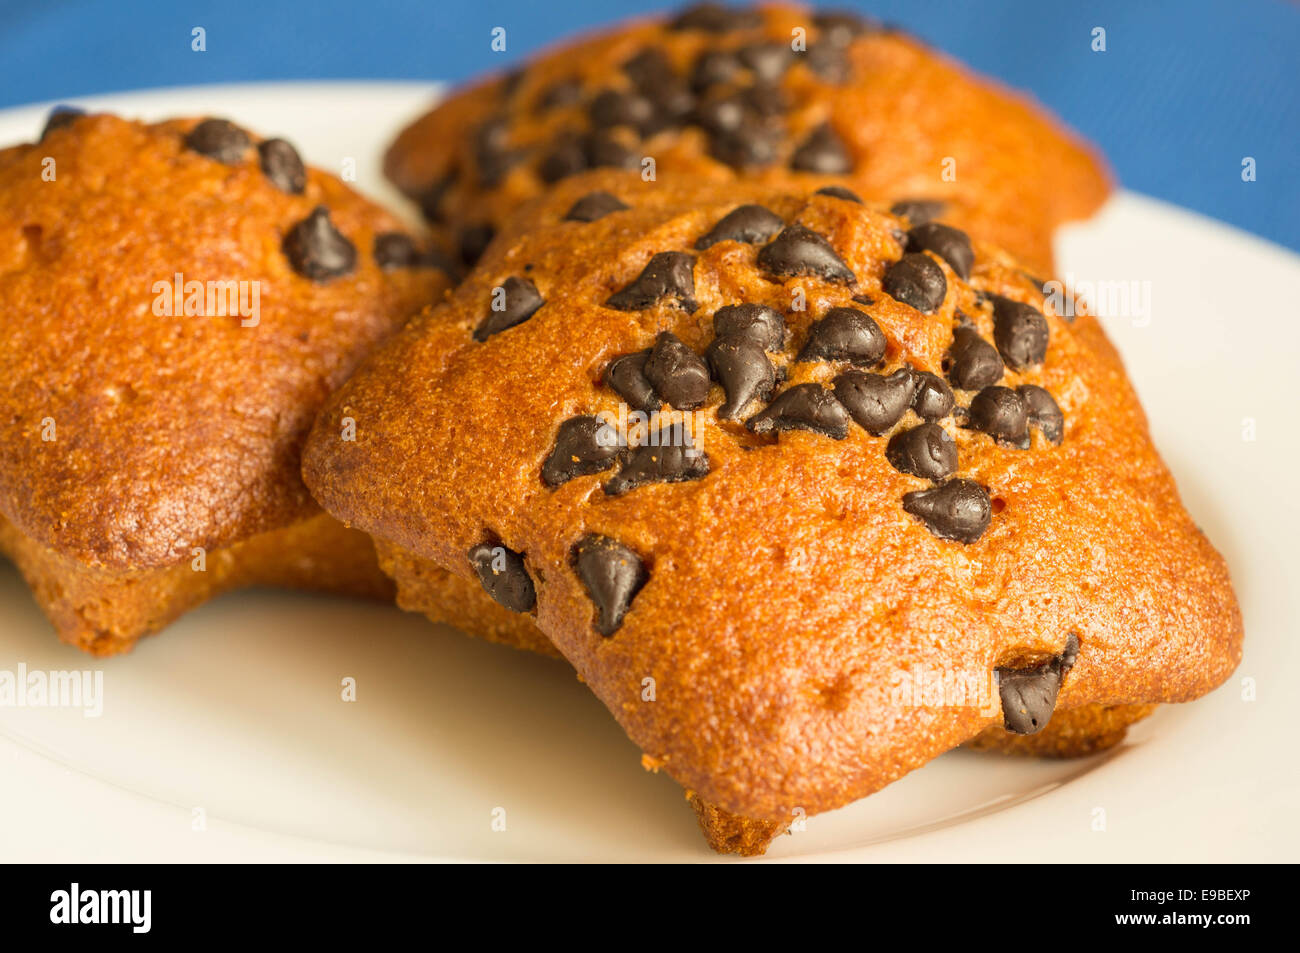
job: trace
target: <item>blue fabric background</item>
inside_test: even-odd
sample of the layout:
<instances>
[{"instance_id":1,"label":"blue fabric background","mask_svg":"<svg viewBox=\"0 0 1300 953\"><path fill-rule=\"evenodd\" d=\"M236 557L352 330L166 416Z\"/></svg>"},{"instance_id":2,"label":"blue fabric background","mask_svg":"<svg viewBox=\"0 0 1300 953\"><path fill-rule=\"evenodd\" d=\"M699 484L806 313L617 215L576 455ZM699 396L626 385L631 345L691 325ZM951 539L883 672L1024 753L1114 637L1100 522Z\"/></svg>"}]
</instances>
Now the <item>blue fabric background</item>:
<instances>
[{"instance_id":1,"label":"blue fabric background","mask_svg":"<svg viewBox=\"0 0 1300 953\"><path fill-rule=\"evenodd\" d=\"M1300 251L1300 5L1284 0L1103 0L1086 4L1056 0L842 0L836 6L853 7L901 25L980 69L1033 92L1079 130L1102 145L1124 185L1193 208ZM666 5L642 0L545 2L540 0L207 0L0 0L0 106L147 87L238 81L338 78L457 80L507 64L572 31ZM190 51L190 30L197 25L207 29L207 52ZM507 52L489 51L490 29L507 27ZM1107 29L1107 52L1091 51L1091 30L1098 25ZM1257 161L1257 182L1243 183L1240 164L1246 155Z\"/></svg>"}]
</instances>

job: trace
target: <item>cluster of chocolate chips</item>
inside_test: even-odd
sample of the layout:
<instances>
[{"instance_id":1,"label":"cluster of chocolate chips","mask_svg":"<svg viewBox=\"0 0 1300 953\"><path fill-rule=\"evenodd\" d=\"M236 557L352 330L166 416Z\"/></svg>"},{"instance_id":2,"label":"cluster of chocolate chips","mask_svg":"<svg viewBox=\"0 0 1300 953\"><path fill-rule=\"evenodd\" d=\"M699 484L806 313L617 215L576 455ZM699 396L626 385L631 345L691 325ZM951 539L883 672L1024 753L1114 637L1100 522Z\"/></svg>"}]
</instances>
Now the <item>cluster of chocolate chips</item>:
<instances>
[{"instance_id":1,"label":"cluster of chocolate chips","mask_svg":"<svg viewBox=\"0 0 1300 953\"><path fill-rule=\"evenodd\" d=\"M993 513L987 489L959 476L958 444L940 422L949 418L1008 447L1028 449L1031 426L1055 444L1062 439L1064 423L1060 409L1045 388L1026 384L1013 389L999 384L1007 368L1020 372L1042 363L1048 343L1048 323L1037 308L1004 297L977 293L977 302L992 310L993 344L982 338L973 322L961 312L944 368L948 379L906 365L885 372L886 335L867 311L853 306L834 306L812 322L792 361L785 358L788 334L783 314L770 306L745 302L719 307L712 316L714 337L701 355L670 331L660 331L650 348L616 357L606 367L602 381L632 409L650 415L667 405L678 412L706 406L715 381L725 392L716 417L740 422L757 435L804 429L839 441L854 423L873 436L888 435L884 456L896 470L931 481L932 487L904 494L901 505L938 537L971 544L985 532ZM633 448L599 415L581 414L563 421L541 471L542 482L552 489L578 477L616 471L602 486L611 497L647 484L701 479L709 473L709 459L675 418ZM759 269L776 278L812 276L833 284L853 285L857 278L824 235L759 205L745 204L730 211L694 243L698 251L726 241L762 246L755 257ZM899 234L905 253L885 270L881 286L888 295L924 313L934 313L947 298L947 278L936 257L965 279L975 259L969 238L958 229L925 219L930 209L919 205L909 230ZM618 541L592 536L579 545L575 564L599 610L601 634L611 634L647 576L638 557ZM607 307L625 312L665 306L695 312L694 255L681 250L655 253L640 273L605 301ZM503 309L489 313L474 334L480 340L529 318L544 303L529 280L511 277L498 290ZM577 200L564 219L589 223L628 207L613 195L596 191ZM826 362L840 367L829 387L811 381L782 388L788 363ZM848 201L859 200L844 188L830 187L820 192ZM909 410L921 422L898 430ZM967 406L959 405L958 392L975 391ZM870 307L872 298L857 294L852 302Z\"/></svg>"},{"instance_id":2,"label":"cluster of chocolate chips","mask_svg":"<svg viewBox=\"0 0 1300 953\"><path fill-rule=\"evenodd\" d=\"M261 170L271 184L290 195L302 195L308 183L306 169L296 149L284 139L268 139L256 144L244 130L225 119L209 118L198 123L185 137L184 144L189 150L228 165L237 165L245 161L250 151L256 149ZM285 235L282 244L283 253L297 273L315 282L322 282L353 273L356 267L357 253L354 244L335 227L325 206L317 205L307 217L293 226ZM422 251L410 236L401 232L387 232L376 236L372 252L377 264L385 270L414 267L439 267L450 272L450 265L435 251Z\"/></svg>"},{"instance_id":3,"label":"cluster of chocolate chips","mask_svg":"<svg viewBox=\"0 0 1300 953\"><path fill-rule=\"evenodd\" d=\"M820 174L846 174L854 165L848 148L829 124L820 124L791 145L785 118L792 105L781 85L785 72L800 62L826 83L842 84L849 79L848 49L856 36L879 27L850 13L822 13L812 16L813 37L806 50L794 50L789 39L740 39L724 48L712 42L680 73L662 48L647 45L621 65L621 81L606 88L588 91L577 77L561 79L541 90L530 103L518 101L523 73L512 73L502 85L502 113L487 120L474 131L470 145L477 187L495 189L513 167L532 161L537 177L547 185L595 167L636 168L642 157L641 143L664 131L696 126L706 134L711 156L735 168L765 167L784 160L791 169ZM759 10L704 4L688 9L667 25L668 32L753 33L764 25ZM549 141L523 148L510 142L509 112L526 109L538 115L581 107L579 120L561 129ZM491 225L477 224L464 227L458 241L465 264L474 263L492 236ZM421 208L431 221L442 222L441 201L460 172L454 171L421 196Z\"/></svg>"}]
</instances>

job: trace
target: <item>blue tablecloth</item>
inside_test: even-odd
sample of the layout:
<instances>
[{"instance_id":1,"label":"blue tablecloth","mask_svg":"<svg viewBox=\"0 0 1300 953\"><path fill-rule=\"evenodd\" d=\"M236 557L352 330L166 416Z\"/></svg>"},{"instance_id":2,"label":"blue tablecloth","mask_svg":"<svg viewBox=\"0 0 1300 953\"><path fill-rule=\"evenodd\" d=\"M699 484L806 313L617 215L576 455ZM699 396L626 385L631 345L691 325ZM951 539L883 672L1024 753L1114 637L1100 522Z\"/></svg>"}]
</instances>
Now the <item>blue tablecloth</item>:
<instances>
[{"instance_id":1,"label":"blue tablecloth","mask_svg":"<svg viewBox=\"0 0 1300 953\"><path fill-rule=\"evenodd\" d=\"M1124 184L1235 224L1295 249L1300 245L1300 5L1282 0L1102 0L1085 4L1055 0L841 0L837 6L853 7L903 26L980 69L1032 92L1105 149ZM663 5L651 2L492 0L464 3L445 0L149 0L0 0L0 106L157 86L237 81L338 78L461 80L485 69L504 66L569 32ZM490 31L498 25L507 28L507 52L490 52ZM206 52L191 51L192 28L206 30ZM1256 182L1242 181L1243 158L1255 159ZM1096 26L1106 29L1106 52L1091 49Z\"/></svg>"}]
</instances>

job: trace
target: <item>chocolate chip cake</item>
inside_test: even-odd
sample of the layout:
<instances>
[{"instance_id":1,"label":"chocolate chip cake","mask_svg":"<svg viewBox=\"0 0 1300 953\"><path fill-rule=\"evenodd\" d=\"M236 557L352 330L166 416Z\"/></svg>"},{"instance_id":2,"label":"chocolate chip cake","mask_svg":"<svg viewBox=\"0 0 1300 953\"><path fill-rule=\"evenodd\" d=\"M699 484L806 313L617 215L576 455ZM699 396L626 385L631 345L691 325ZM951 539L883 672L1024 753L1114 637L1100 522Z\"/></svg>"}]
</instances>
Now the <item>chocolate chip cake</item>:
<instances>
[{"instance_id":1,"label":"chocolate chip cake","mask_svg":"<svg viewBox=\"0 0 1300 953\"><path fill-rule=\"evenodd\" d=\"M1027 98L1000 88L900 32L849 13L815 11L787 4L750 8L703 4L671 18L634 22L560 46L511 73L455 92L401 133L386 156L387 173L471 263L523 201L584 170L609 167L634 170L667 182L748 179L811 190L819 185L846 186L868 200L895 204L914 227L937 217L1010 250L1032 269L1051 270L1051 231L1064 221L1086 217L1100 205L1110 185L1095 154Z\"/></svg>"},{"instance_id":2,"label":"chocolate chip cake","mask_svg":"<svg viewBox=\"0 0 1300 953\"><path fill-rule=\"evenodd\" d=\"M646 757L686 787L714 847L757 853L796 816L829 810L869 794L960 743L1002 748L1012 734L1040 752L1108 744L1154 703L1192 700L1222 682L1240 659L1242 623L1224 563L1181 506L1173 480L1151 444L1141 407L1101 326L1009 256L945 221L918 223L839 188L796 191L747 182L684 185L607 171L568 179L515 219L446 304L422 314L380 348L326 405L304 452L305 481L330 514L374 536L406 606L426 609L479 588L494 604L488 634L515 642L511 619L530 619L604 702Z\"/></svg>"},{"instance_id":3,"label":"chocolate chip cake","mask_svg":"<svg viewBox=\"0 0 1300 953\"><path fill-rule=\"evenodd\" d=\"M62 639L98 655L122 652L188 609L233 586L260 584L297 586L379 596L391 592L367 538L324 515L300 480L300 450L318 408L369 348L449 286L448 274L390 216L333 177L305 166L293 146L282 139L260 139L224 119L182 120L147 125L105 115L53 114L39 141L0 151L0 294L7 316L0 338L0 546L19 567Z\"/></svg>"}]
</instances>

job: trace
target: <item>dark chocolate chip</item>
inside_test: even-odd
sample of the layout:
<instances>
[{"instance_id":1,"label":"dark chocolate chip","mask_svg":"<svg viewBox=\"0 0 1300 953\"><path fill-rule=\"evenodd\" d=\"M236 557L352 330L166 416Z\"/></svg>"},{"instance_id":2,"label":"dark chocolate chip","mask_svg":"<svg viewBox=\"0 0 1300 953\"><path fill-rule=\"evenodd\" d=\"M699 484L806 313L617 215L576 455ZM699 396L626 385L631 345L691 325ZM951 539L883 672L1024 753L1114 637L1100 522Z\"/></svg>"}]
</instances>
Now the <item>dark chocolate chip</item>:
<instances>
[{"instance_id":1,"label":"dark chocolate chip","mask_svg":"<svg viewBox=\"0 0 1300 953\"><path fill-rule=\"evenodd\" d=\"M759 253L757 261L760 268L779 277L812 275L836 283L851 283L856 280L855 275L843 261L825 237L801 224L795 223L785 227L770 244L766 245Z\"/></svg>"},{"instance_id":2,"label":"dark chocolate chip","mask_svg":"<svg viewBox=\"0 0 1300 953\"><path fill-rule=\"evenodd\" d=\"M50 111L38 141L43 141L51 132L69 126L86 114L84 110L76 107L66 106L56 106Z\"/></svg>"},{"instance_id":3,"label":"dark chocolate chip","mask_svg":"<svg viewBox=\"0 0 1300 953\"><path fill-rule=\"evenodd\" d=\"M539 161L537 171L543 182L551 184L581 172L588 168L588 153L581 138L572 134L564 134L557 137Z\"/></svg>"},{"instance_id":4,"label":"dark chocolate chip","mask_svg":"<svg viewBox=\"0 0 1300 953\"><path fill-rule=\"evenodd\" d=\"M605 536L589 534L575 546L574 555L576 569L598 611L595 629L603 636L609 637L619 628L635 597L648 580L648 574L642 561L632 550L615 540Z\"/></svg>"},{"instance_id":5,"label":"dark chocolate chip","mask_svg":"<svg viewBox=\"0 0 1300 953\"><path fill-rule=\"evenodd\" d=\"M907 234L907 252L931 251L946 261L956 274L964 280L969 278L974 256L970 240L965 232L939 222L930 222L914 226Z\"/></svg>"},{"instance_id":6,"label":"dark chocolate chip","mask_svg":"<svg viewBox=\"0 0 1300 953\"><path fill-rule=\"evenodd\" d=\"M242 161L247 151L253 145L250 137L239 127L224 119L206 119L197 124L185 137L185 146L193 151L226 164L233 165Z\"/></svg>"},{"instance_id":7,"label":"dark chocolate chip","mask_svg":"<svg viewBox=\"0 0 1300 953\"><path fill-rule=\"evenodd\" d=\"M947 289L947 282L942 270L933 260L923 253L908 253L888 267L882 279L882 289L893 298L924 313L931 313L943 303Z\"/></svg>"},{"instance_id":8,"label":"dark chocolate chip","mask_svg":"<svg viewBox=\"0 0 1300 953\"><path fill-rule=\"evenodd\" d=\"M608 131L597 130L584 137L582 144L585 157L589 166L595 168L611 167L615 168L632 169L637 167L639 160L637 153Z\"/></svg>"},{"instance_id":9,"label":"dark chocolate chip","mask_svg":"<svg viewBox=\"0 0 1300 953\"><path fill-rule=\"evenodd\" d=\"M601 92L594 98L589 107L589 114L593 123L599 127L629 126L637 128L654 117L654 106L648 99L635 92L608 89Z\"/></svg>"},{"instance_id":10,"label":"dark chocolate chip","mask_svg":"<svg viewBox=\"0 0 1300 953\"><path fill-rule=\"evenodd\" d=\"M615 196L605 191L594 191L578 199L565 215L564 220L588 223L596 221L612 213L630 208Z\"/></svg>"},{"instance_id":11,"label":"dark chocolate chip","mask_svg":"<svg viewBox=\"0 0 1300 953\"><path fill-rule=\"evenodd\" d=\"M292 228L283 238L282 249L294 270L305 277L320 282L351 273L355 269L357 256L355 246L333 226L326 206L317 206L307 217Z\"/></svg>"},{"instance_id":12,"label":"dark chocolate chip","mask_svg":"<svg viewBox=\"0 0 1300 953\"><path fill-rule=\"evenodd\" d=\"M709 152L715 159L735 168L751 168L769 165L777 160L780 144L780 135L778 131L755 124L745 124L734 130L715 133L709 138Z\"/></svg>"},{"instance_id":13,"label":"dark chocolate chip","mask_svg":"<svg viewBox=\"0 0 1300 953\"><path fill-rule=\"evenodd\" d=\"M696 101L694 95L684 81L676 77L667 77L656 85L642 89L642 94L648 98L653 107L653 116L648 120L640 124L638 128L643 137L649 137L662 130L679 126L688 121L695 109Z\"/></svg>"},{"instance_id":14,"label":"dark chocolate chip","mask_svg":"<svg viewBox=\"0 0 1300 953\"><path fill-rule=\"evenodd\" d=\"M1039 429L1046 439L1053 444L1060 444L1063 438L1064 428L1063 414L1054 398L1046 389L1035 385L1023 385L1016 390L1027 410L1029 424Z\"/></svg>"},{"instance_id":15,"label":"dark chocolate chip","mask_svg":"<svg viewBox=\"0 0 1300 953\"><path fill-rule=\"evenodd\" d=\"M663 299L673 300L679 308L689 312L695 310L693 266L695 262L694 257L684 252L661 252L654 255L636 279L608 299L606 305L620 311L630 311L647 309Z\"/></svg>"},{"instance_id":16,"label":"dark chocolate chip","mask_svg":"<svg viewBox=\"0 0 1300 953\"><path fill-rule=\"evenodd\" d=\"M743 65L751 70L758 81L767 82L777 81L792 63L792 50L788 43L780 42L765 42L742 46L738 52L738 58Z\"/></svg>"},{"instance_id":17,"label":"dark chocolate chip","mask_svg":"<svg viewBox=\"0 0 1300 953\"><path fill-rule=\"evenodd\" d=\"M759 82L741 91L739 95L740 100L746 110L761 118L772 118L785 113L789 108L789 102L781 87L773 83Z\"/></svg>"},{"instance_id":18,"label":"dark chocolate chip","mask_svg":"<svg viewBox=\"0 0 1300 953\"><path fill-rule=\"evenodd\" d=\"M791 167L797 170L821 174L844 174L852 170L852 159L843 142L829 123L823 123L814 129L804 141L796 148L791 160Z\"/></svg>"},{"instance_id":19,"label":"dark chocolate chip","mask_svg":"<svg viewBox=\"0 0 1300 953\"><path fill-rule=\"evenodd\" d=\"M867 314L859 310L846 307L835 307L810 326L808 337L796 360L802 362L825 361L846 361L863 366L875 366L885 354L886 339L878 324Z\"/></svg>"},{"instance_id":20,"label":"dark chocolate chip","mask_svg":"<svg viewBox=\"0 0 1300 953\"><path fill-rule=\"evenodd\" d=\"M785 336L785 323L782 315L771 307L750 303L721 307L713 316L713 327L717 337L736 336L748 338L768 351L776 352L782 349Z\"/></svg>"},{"instance_id":21,"label":"dark chocolate chip","mask_svg":"<svg viewBox=\"0 0 1300 953\"><path fill-rule=\"evenodd\" d=\"M775 370L766 355L763 345L746 336L735 334L716 338L708 347L706 355L714 376L723 385L727 400L718 409L718 418L729 419L739 417L754 399L766 400L776 383Z\"/></svg>"},{"instance_id":22,"label":"dark chocolate chip","mask_svg":"<svg viewBox=\"0 0 1300 953\"><path fill-rule=\"evenodd\" d=\"M949 539L968 544L977 541L991 521L991 504L987 491L976 483L963 479L952 479L938 487L906 493L903 498L904 510L922 520L932 534L942 539Z\"/></svg>"},{"instance_id":23,"label":"dark chocolate chip","mask_svg":"<svg viewBox=\"0 0 1300 953\"><path fill-rule=\"evenodd\" d=\"M655 47L645 47L623 64L621 69L636 87L644 91L649 90L663 83L671 81L676 78L672 64L663 50Z\"/></svg>"},{"instance_id":24,"label":"dark chocolate chip","mask_svg":"<svg viewBox=\"0 0 1300 953\"><path fill-rule=\"evenodd\" d=\"M582 415L567 419L559 427L554 448L542 466L541 477L546 486L556 487L576 477L597 473L611 468L621 451L620 442L616 430L598 416Z\"/></svg>"},{"instance_id":25,"label":"dark chocolate chip","mask_svg":"<svg viewBox=\"0 0 1300 953\"><path fill-rule=\"evenodd\" d=\"M951 413L955 403L955 396L946 382L936 375L928 372L912 371L915 387L915 391L912 400L912 408L917 415L925 420L936 420L945 417Z\"/></svg>"},{"instance_id":26,"label":"dark chocolate chip","mask_svg":"<svg viewBox=\"0 0 1300 953\"><path fill-rule=\"evenodd\" d=\"M1029 305L997 295L993 295L994 311L994 341L1006 364L1014 370L1020 370L1040 364L1044 360L1048 343L1049 331L1046 319L1039 310Z\"/></svg>"},{"instance_id":27,"label":"dark chocolate chip","mask_svg":"<svg viewBox=\"0 0 1300 953\"><path fill-rule=\"evenodd\" d=\"M886 458L896 470L937 482L956 472L958 464L958 451L954 439L937 423L927 422L916 427L898 432L889 441L886 448Z\"/></svg>"},{"instance_id":28,"label":"dark chocolate chip","mask_svg":"<svg viewBox=\"0 0 1300 953\"><path fill-rule=\"evenodd\" d=\"M556 81L545 89L539 96L534 108L538 111L546 111L565 106L573 105L582 99L583 88L581 80L574 78L569 78Z\"/></svg>"},{"instance_id":29,"label":"dark chocolate chip","mask_svg":"<svg viewBox=\"0 0 1300 953\"><path fill-rule=\"evenodd\" d=\"M702 92L710 87L725 85L732 82L741 68L739 61L733 52L713 49L707 49L698 55L692 66L690 77L690 84L697 92Z\"/></svg>"},{"instance_id":30,"label":"dark chocolate chip","mask_svg":"<svg viewBox=\"0 0 1300 953\"><path fill-rule=\"evenodd\" d=\"M434 223L441 223L444 219L442 207L442 201L454 182L453 176L446 176L439 179L431 186L418 196L418 202L422 213L427 220Z\"/></svg>"},{"instance_id":31,"label":"dark chocolate chip","mask_svg":"<svg viewBox=\"0 0 1300 953\"><path fill-rule=\"evenodd\" d=\"M887 376L850 368L834 380L834 392L837 398L847 409L854 420L870 434L878 437L892 428L905 414L913 397L914 381L912 373L905 369L900 369Z\"/></svg>"},{"instance_id":32,"label":"dark chocolate chip","mask_svg":"<svg viewBox=\"0 0 1300 953\"><path fill-rule=\"evenodd\" d=\"M897 216L906 218L913 227L927 223L943 214L946 204L941 200L913 199L900 201L891 206L890 212Z\"/></svg>"},{"instance_id":33,"label":"dark chocolate chip","mask_svg":"<svg viewBox=\"0 0 1300 953\"><path fill-rule=\"evenodd\" d=\"M833 185L818 189L815 194L824 195L858 204L863 204L861 197L851 190L842 186Z\"/></svg>"},{"instance_id":34,"label":"dark chocolate chip","mask_svg":"<svg viewBox=\"0 0 1300 953\"><path fill-rule=\"evenodd\" d=\"M759 10L729 7L724 4L705 2L688 7L668 24L668 29L676 31L696 30L719 33L752 28L762 25L762 19Z\"/></svg>"},{"instance_id":35,"label":"dark chocolate chip","mask_svg":"<svg viewBox=\"0 0 1300 953\"><path fill-rule=\"evenodd\" d=\"M740 97L735 95L709 97L697 103L692 120L697 125L716 136L737 131L747 120L747 107Z\"/></svg>"},{"instance_id":36,"label":"dark chocolate chip","mask_svg":"<svg viewBox=\"0 0 1300 953\"><path fill-rule=\"evenodd\" d=\"M996 349L981 337L973 326L963 325L954 329L954 342L949 352L947 374L953 386L965 390L978 390L995 383L1003 377L1004 367L1003 362Z\"/></svg>"},{"instance_id":37,"label":"dark chocolate chip","mask_svg":"<svg viewBox=\"0 0 1300 953\"><path fill-rule=\"evenodd\" d=\"M373 257L381 269L386 270L414 267L423 263L422 256L414 240L408 235L402 232L385 232L375 236L372 251Z\"/></svg>"},{"instance_id":38,"label":"dark chocolate chip","mask_svg":"<svg viewBox=\"0 0 1300 953\"><path fill-rule=\"evenodd\" d=\"M491 336L520 324L532 317L544 305L544 300L533 282L525 278L510 276L498 287L493 289L489 311L472 334L476 341L484 342Z\"/></svg>"},{"instance_id":39,"label":"dark chocolate chip","mask_svg":"<svg viewBox=\"0 0 1300 953\"><path fill-rule=\"evenodd\" d=\"M752 244L765 242L782 229L782 219L769 209L757 204L746 204L735 208L716 223L710 231L696 241L695 248L702 250L722 241L735 241Z\"/></svg>"},{"instance_id":40,"label":"dark chocolate chip","mask_svg":"<svg viewBox=\"0 0 1300 953\"><path fill-rule=\"evenodd\" d=\"M524 157L524 152L510 149L508 145L510 127L506 117L496 116L482 123L475 129L472 141L476 172L482 185L490 188L500 184L508 171Z\"/></svg>"},{"instance_id":41,"label":"dark chocolate chip","mask_svg":"<svg viewBox=\"0 0 1300 953\"><path fill-rule=\"evenodd\" d=\"M613 360L606 369L604 376L605 383L633 409L648 413L660 409L663 401L656 392L645 373L645 365L651 353L650 348L643 351L623 355Z\"/></svg>"},{"instance_id":42,"label":"dark chocolate chip","mask_svg":"<svg viewBox=\"0 0 1300 953\"><path fill-rule=\"evenodd\" d=\"M1028 446L1028 416L1024 402L1015 390L1001 386L994 385L983 388L970 402L967 426L990 435L1000 442L1024 448Z\"/></svg>"},{"instance_id":43,"label":"dark chocolate chip","mask_svg":"<svg viewBox=\"0 0 1300 953\"><path fill-rule=\"evenodd\" d=\"M1017 669L1002 667L996 669L997 680L1002 707L1005 728L1008 732L1025 735L1038 733L1050 722L1064 676L1073 666L1079 652L1079 641L1075 633L1069 633L1063 652L1039 664Z\"/></svg>"},{"instance_id":44,"label":"dark chocolate chip","mask_svg":"<svg viewBox=\"0 0 1300 953\"><path fill-rule=\"evenodd\" d=\"M458 249L462 262L469 267L476 263L486 250L495 235L495 227L488 223L466 225L460 229L458 236Z\"/></svg>"},{"instance_id":45,"label":"dark chocolate chip","mask_svg":"<svg viewBox=\"0 0 1300 953\"><path fill-rule=\"evenodd\" d=\"M536 605L536 594L533 582L525 566L522 555L498 543L485 542L472 547L468 552L468 559L476 573L485 592L506 609L518 613L529 612Z\"/></svg>"},{"instance_id":46,"label":"dark chocolate chip","mask_svg":"<svg viewBox=\"0 0 1300 953\"><path fill-rule=\"evenodd\" d=\"M815 383L802 383L782 391L767 408L747 421L748 428L755 433L762 434L797 429L809 430L838 440L847 437L848 412L830 391Z\"/></svg>"},{"instance_id":47,"label":"dark chocolate chip","mask_svg":"<svg viewBox=\"0 0 1300 953\"><path fill-rule=\"evenodd\" d=\"M850 64L844 48L828 42L817 42L810 45L803 55L803 61L812 72L823 81L837 85L846 83L850 77Z\"/></svg>"},{"instance_id":48,"label":"dark chocolate chip","mask_svg":"<svg viewBox=\"0 0 1300 953\"><path fill-rule=\"evenodd\" d=\"M874 23L850 11L829 10L815 14L812 24L819 29L819 38L825 41L841 47L850 45L854 38L873 29Z\"/></svg>"},{"instance_id":49,"label":"dark chocolate chip","mask_svg":"<svg viewBox=\"0 0 1300 953\"><path fill-rule=\"evenodd\" d=\"M647 435L647 441L626 454L620 472L603 486L607 495L614 496L651 483L673 483L701 479L709 473L709 459L706 453L696 447L688 429L682 423L673 423Z\"/></svg>"},{"instance_id":50,"label":"dark chocolate chip","mask_svg":"<svg viewBox=\"0 0 1300 953\"><path fill-rule=\"evenodd\" d=\"M644 366L644 373L656 392L674 408L680 410L696 409L707 401L710 385L710 376L706 362L672 332L665 331L659 333Z\"/></svg>"},{"instance_id":51,"label":"dark chocolate chip","mask_svg":"<svg viewBox=\"0 0 1300 953\"><path fill-rule=\"evenodd\" d=\"M262 141L258 146L261 170L276 187L289 194L301 194L305 189L307 178L305 167L297 151L290 143L283 139L276 138Z\"/></svg>"}]
</instances>

